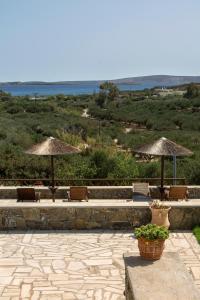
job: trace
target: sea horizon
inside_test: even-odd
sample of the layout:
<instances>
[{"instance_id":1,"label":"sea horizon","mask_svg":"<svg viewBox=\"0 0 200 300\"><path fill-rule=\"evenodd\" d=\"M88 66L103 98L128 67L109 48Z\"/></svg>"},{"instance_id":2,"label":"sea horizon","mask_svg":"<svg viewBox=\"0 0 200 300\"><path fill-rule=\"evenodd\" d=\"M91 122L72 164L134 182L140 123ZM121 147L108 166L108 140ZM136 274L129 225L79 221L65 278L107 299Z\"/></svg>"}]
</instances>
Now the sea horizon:
<instances>
[{"instance_id":1,"label":"sea horizon","mask_svg":"<svg viewBox=\"0 0 200 300\"><path fill-rule=\"evenodd\" d=\"M187 76L165 75L151 75L147 76L143 76L124 78L120 79L106 80L74 81L47 82L43 81L32 81L22 82L18 81L12 82L0 82L0 90L9 93L14 96L35 96L36 94L39 96L47 96L60 94L69 95L77 95L98 93L100 84L106 81L113 82L117 86L120 91L134 91L154 88L157 87L172 87L190 83L192 82L196 83L200 83L200 76Z\"/></svg>"},{"instance_id":2,"label":"sea horizon","mask_svg":"<svg viewBox=\"0 0 200 300\"><path fill-rule=\"evenodd\" d=\"M99 91L99 84L51 84L21 84L17 85L18 84L9 84L6 84L0 85L0 90L2 90L5 92L9 93L14 96L33 96L37 93L37 96L48 96L60 94L69 95L74 95L91 94L89 95L100 92ZM142 90L148 88L152 88L155 86L151 83L147 84L116 84L120 91L127 91Z\"/></svg>"}]
</instances>

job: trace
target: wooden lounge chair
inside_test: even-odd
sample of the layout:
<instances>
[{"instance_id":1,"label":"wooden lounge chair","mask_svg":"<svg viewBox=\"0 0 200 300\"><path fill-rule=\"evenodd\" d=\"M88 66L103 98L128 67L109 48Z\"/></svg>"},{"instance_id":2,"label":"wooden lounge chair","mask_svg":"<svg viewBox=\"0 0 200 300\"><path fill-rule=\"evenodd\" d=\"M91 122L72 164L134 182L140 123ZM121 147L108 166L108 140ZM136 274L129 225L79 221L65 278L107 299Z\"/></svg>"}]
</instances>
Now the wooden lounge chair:
<instances>
[{"instance_id":1,"label":"wooden lounge chair","mask_svg":"<svg viewBox=\"0 0 200 300\"><path fill-rule=\"evenodd\" d=\"M87 187L81 186L72 186L74 187L70 187L70 189L68 193L68 200L71 201L88 201L89 197L89 192Z\"/></svg>"},{"instance_id":2,"label":"wooden lounge chair","mask_svg":"<svg viewBox=\"0 0 200 300\"><path fill-rule=\"evenodd\" d=\"M35 189L33 188L17 188L17 202L26 202L24 201L31 202L40 202L40 192L35 192Z\"/></svg>"},{"instance_id":3,"label":"wooden lounge chair","mask_svg":"<svg viewBox=\"0 0 200 300\"><path fill-rule=\"evenodd\" d=\"M150 192L149 187L149 183L143 182L141 183L133 183L133 200L140 201L146 201L151 200Z\"/></svg>"},{"instance_id":4,"label":"wooden lounge chair","mask_svg":"<svg viewBox=\"0 0 200 300\"><path fill-rule=\"evenodd\" d=\"M188 200L188 190L187 186L170 186L170 187L169 191L166 191L166 200L176 201L181 200Z\"/></svg>"}]
</instances>

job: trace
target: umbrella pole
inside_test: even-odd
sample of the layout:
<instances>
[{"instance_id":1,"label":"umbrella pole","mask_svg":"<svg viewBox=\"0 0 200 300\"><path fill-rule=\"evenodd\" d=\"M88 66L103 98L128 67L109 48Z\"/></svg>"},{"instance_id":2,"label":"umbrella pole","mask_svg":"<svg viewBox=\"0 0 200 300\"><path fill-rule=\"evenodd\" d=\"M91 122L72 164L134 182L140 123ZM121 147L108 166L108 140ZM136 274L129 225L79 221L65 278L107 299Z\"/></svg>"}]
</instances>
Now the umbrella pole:
<instances>
[{"instance_id":1,"label":"umbrella pole","mask_svg":"<svg viewBox=\"0 0 200 300\"><path fill-rule=\"evenodd\" d=\"M161 156L161 186L160 188L161 200L165 199L164 198L164 156Z\"/></svg>"},{"instance_id":2,"label":"umbrella pole","mask_svg":"<svg viewBox=\"0 0 200 300\"><path fill-rule=\"evenodd\" d=\"M51 168L52 182L51 190L52 194L52 201L55 202L55 187L54 172L54 160L52 154L51 157Z\"/></svg>"},{"instance_id":3,"label":"umbrella pole","mask_svg":"<svg viewBox=\"0 0 200 300\"><path fill-rule=\"evenodd\" d=\"M177 178L176 171L177 167L176 160L176 156L173 156L173 185L176 185L176 176Z\"/></svg>"}]
</instances>

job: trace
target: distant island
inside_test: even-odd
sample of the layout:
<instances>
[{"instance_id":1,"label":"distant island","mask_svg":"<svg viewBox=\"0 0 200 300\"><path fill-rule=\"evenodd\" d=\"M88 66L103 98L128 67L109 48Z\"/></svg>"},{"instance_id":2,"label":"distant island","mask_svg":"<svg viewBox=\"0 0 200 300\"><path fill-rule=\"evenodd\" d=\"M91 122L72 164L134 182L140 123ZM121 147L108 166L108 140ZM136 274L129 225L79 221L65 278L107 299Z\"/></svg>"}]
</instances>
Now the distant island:
<instances>
[{"instance_id":1,"label":"distant island","mask_svg":"<svg viewBox=\"0 0 200 300\"><path fill-rule=\"evenodd\" d=\"M108 80L99 80L77 81L59 81L55 82L37 81L29 81L23 82L19 81L15 82L0 82L0 86L3 85L57 85L89 85L87 84L96 86L100 84L105 81L114 82L112 83L119 84L137 85L139 84L143 85L152 83L156 85L157 86L172 86L186 84L193 82L194 83L200 83L200 76L184 76L164 75L152 75L148 76L144 76L132 77L118 79Z\"/></svg>"}]
</instances>

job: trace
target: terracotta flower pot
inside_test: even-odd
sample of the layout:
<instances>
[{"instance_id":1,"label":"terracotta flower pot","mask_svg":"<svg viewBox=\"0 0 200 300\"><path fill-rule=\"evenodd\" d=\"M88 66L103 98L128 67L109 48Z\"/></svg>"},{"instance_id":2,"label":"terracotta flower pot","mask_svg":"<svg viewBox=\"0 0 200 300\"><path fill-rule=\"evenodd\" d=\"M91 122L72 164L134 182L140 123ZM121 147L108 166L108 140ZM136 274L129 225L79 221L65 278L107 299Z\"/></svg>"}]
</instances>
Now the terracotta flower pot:
<instances>
[{"instance_id":1,"label":"terracotta flower pot","mask_svg":"<svg viewBox=\"0 0 200 300\"><path fill-rule=\"evenodd\" d=\"M148 240L143 238L139 238L138 241L138 247L140 252L140 256L145 259L148 260L159 260L162 255L164 248L164 244L165 240L158 240L160 239L152 240Z\"/></svg>"},{"instance_id":2,"label":"terracotta flower pot","mask_svg":"<svg viewBox=\"0 0 200 300\"><path fill-rule=\"evenodd\" d=\"M159 208L150 208L152 213L152 218L151 223L154 224L158 225L159 226L164 226L168 229L170 225L169 219L168 217L168 213L171 208L170 207L168 208L161 209Z\"/></svg>"}]
</instances>

